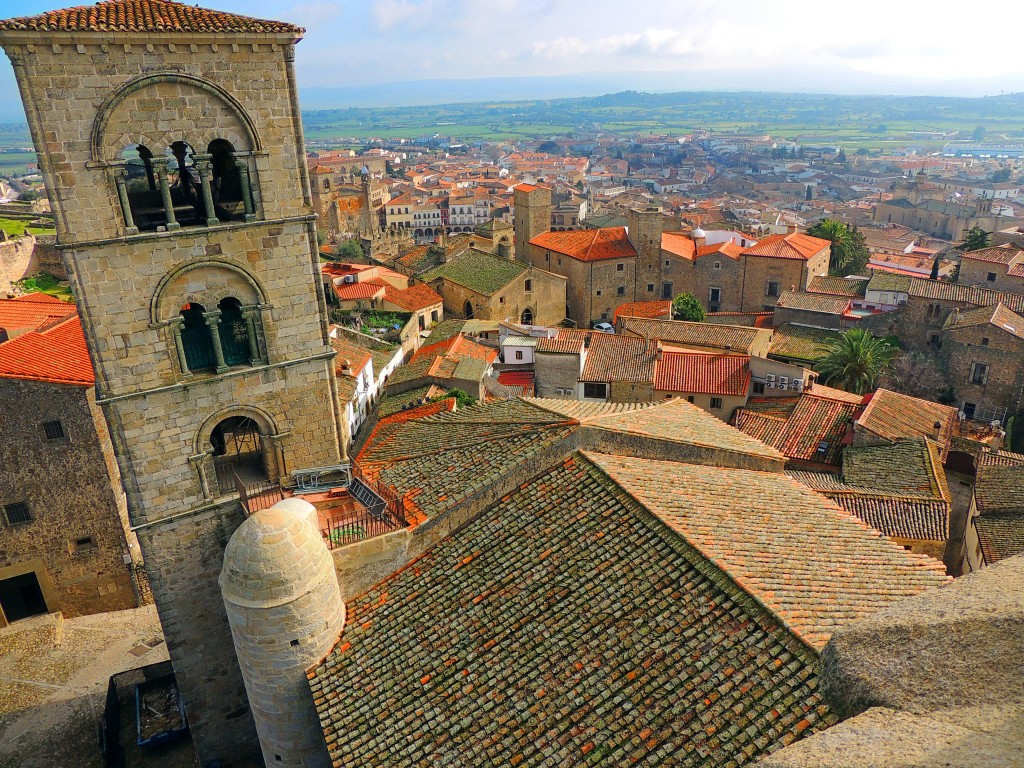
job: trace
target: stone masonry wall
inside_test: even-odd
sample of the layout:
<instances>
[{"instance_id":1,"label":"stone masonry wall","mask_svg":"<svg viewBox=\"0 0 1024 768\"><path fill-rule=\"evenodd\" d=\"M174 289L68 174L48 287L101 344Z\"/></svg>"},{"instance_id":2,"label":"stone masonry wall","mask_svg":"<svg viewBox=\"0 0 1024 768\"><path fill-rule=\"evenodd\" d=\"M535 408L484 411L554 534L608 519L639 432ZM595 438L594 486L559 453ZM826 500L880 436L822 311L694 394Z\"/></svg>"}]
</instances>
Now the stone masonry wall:
<instances>
[{"instance_id":1,"label":"stone masonry wall","mask_svg":"<svg viewBox=\"0 0 1024 768\"><path fill-rule=\"evenodd\" d=\"M1011 416L1019 405L1021 388L1024 383L1024 341L996 326L985 324L949 329L945 334L941 352L946 364L946 371L956 394L958 407L962 408L965 402L975 403L979 411L986 407L1004 407ZM976 364L989 366L983 384L973 383L971 379L972 367Z\"/></svg>"},{"instance_id":2,"label":"stone masonry wall","mask_svg":"<svg viewBox=\"0 0 1024 768\"><path fill-rule=\"evenodd\" d=\"M0 433L0 505L27 501L33 521L11 526L0 514L0 579L36 569L28 564L35 560L44 571L36 574L44 589L48 609L72 616L136 607L137 602L129 567L122 559L129 551L119 507L119 493L113 486L90 404L92 390L86 387L0 378L0 412L4 426ZM59 419L66 437L47 440L42 423ZM93 542L77 545L78 540L88 538Z\"/></svg>"},{"instance_id":3,"label":"stone masonry wall","mask_svg":"<svg viewBox=\"0 0 1024 768\"><path fill-rule=\"evenodd\" d=\"M34 257L35 238L30 235L7 241L0 242L0 297L14 292L14 283L38 271Z\"/></svg>"}]
</instances>

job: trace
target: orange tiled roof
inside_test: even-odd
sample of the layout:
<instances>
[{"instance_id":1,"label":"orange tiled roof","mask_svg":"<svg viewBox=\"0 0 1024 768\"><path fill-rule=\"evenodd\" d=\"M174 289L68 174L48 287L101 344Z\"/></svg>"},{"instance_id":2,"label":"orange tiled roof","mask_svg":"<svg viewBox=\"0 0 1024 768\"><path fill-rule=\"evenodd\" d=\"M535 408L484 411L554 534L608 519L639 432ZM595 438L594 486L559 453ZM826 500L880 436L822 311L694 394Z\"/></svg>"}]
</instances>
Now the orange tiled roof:
<instances>
[{"instance_id":1,"label":"orange tiled roof","mask_svg":"<svg viewBox=\"0 0 1024 768\"><path fill-rule=\"evenodd\" d=\"M562 329L555 338L538 338L536 352L572 354L579 354L583 347L586 339L595 333L586 330L570 329Z\"/></svg>"},{"instance_id":2,"label":"orange tiled roof","mask_svg":"<svg viewBox=\"0 0 1024 768\"><path fill-rule=\"evenodd\" d=\"M799 233L772 235L754 245L743 250L743 254L748 256L807 260L823 250L829 248L830 241Z\"/></svg>"},{"instance_id":3,"label":"orange tiled roof","mask_svg":"<svg viewBox=\"0 0 1024 768\"><path fill-rule=\"evenodd\" d=\"M298 35L304 32L302 28L283 22L259 19L207 9L168 0L102 0L96 4L51 11L34 16L16 18L0 21L0 30L109 32L116 31L143 32L196 32L285 33Z\"/></svg>"},{"instance_id":4,"label":"orange tiled roof","mask_svg":"<svg viewBox=\"0 0 1024 768\"><path fill-rule=\"evenodd\" d=\"M583 370L579 378L584 382L622 382L649 383L653 381L657 348L656 343L646 339L620 336L602 333L597 333L592 335Z\"/></svg>"},{"instance_id":5,"label":"orange tiled roof","mask_svg":"<svg viewBox=\"0 0 1024 768\"><path fill-rule=\"evenodd\" d=\"M751 375L749 364L750 357L746 355L726 355L697 352L671 352L665 351L655 367L654 389L667 392L696 393L729 396L744 396L748 393Z\"/></svg>"},{"instance_id":6,"label":"orange tiled roof","mask_svg":"<svg viewBox=\"0 0 1024 768\"><path fill-rule=\"evenodd\" d=\"M375 298L382 294L387 289L384 283L371 280L362 282L350 283L340 283L333 286L335 293L340 301L350 301L354 300Z\"/></svg>"},{"instance_id":7,"label":"orange tiled roof","mask_svg":"<svg viewBox=\"0 0 1024 768\"><path fill-rule=\"evenodd\" d=\"M410 312L425 309L443 302L443 298L427 284L418 284L405 289L395 289L387 290L385 294L385 300Z\"/></svg>"},{"instance_id":8,"label":"orange tiled roof","mask_svg":"<svg viewBox=\"0 0 1024 768\"><path fill-rule=\"evenodd\" d=\"M940 425L937 440L944 454L950 443L958 409L884 389L878 389L871 397L863 412L856 422L858 426L871 432L886 440L892 441L918 437L934 438L934 426L937 421Z\"/></svg>"},{"instance_id":9,"label":"orange tiled roof","mask_svg":"<svg viewBox=\"0 0 1024 768\"><path fill-rule=\"evenodd\" d=\"M743 248L732 242L723 242L698 247L697 252L697 258L701 258L714 255L723 255L734 260L739 260L743 252Z\"/></svg>"},{"instance_id":10,"label":"orange tiled roof","mask_svg":"<svg viewBox=\"0 0 1024 768\"><path fill-rule=\"evenodd\" d=\"M1006 244L998 246L990 247L964 253L962 257L965 260L974 260L991 263L1009 264L1017 257L1024 255L1024 250L1009 244Z\"/></svg>"},{"instance_id":11,"label":"orange tiled roof","mask_svg":"<svg viewBox=\"0 0 1024 768\"><path fill-rule=\"evenodd\" d=\"M601 260L636 257L637 253L628 238L625 227L610 227L598 229L542 233L531 240L529 244L566 255L581 261L590 262Z\"/></svg>"},{"instance_id":12,"label":"orange tiled roof","mask_svg":"<svg viewBox=\"0 0 1024 768\"><path fill-rule=\"evenodd\" d=\"M0 299L0 329L5 329L10 337L28 330L37 330L54 322L68 318L76 313L75 305L41 293L32 293L13 299Z\"/></svg>"},{"instance_id":13,"label":"orange tiled roof","mask_svg":"<svg viewBox=\"0 0 1024 768\"><path fill-rule=\"evenodd\" d=\"M74 315L44 330L25 333L0 345L0 377L90 386L96 381L78 316Z\"/></svg>"},{"instance_id":14,"label":"orange tiled roof","mask_svg":"<svg viewBox=\"0 0 1024 768\"><path fill-rule=\"evenodd\" d=\"M372 358L370 351L342 337L331 338L331 346L337 354L334 360L335 374L339 375L354 376L358 375ZM342 373L346 367L350 368L351 374ZM350 364L345 366L346 361Z\"/></svg>"},{"instance_id":15,"label":"orange tiled roof","mask_svg":"<svg viewBox=\"0 0 1024 768\"><path fill-rule=\"evenodd\" d=\"M777 449L791 459L838 466L849 421L859 408L859 402L850 402L817 395L818 386L814 385L815 394L805 394L799 398L765 398L749 402L746 407L737 411L734 421L737 428Z\"/></svg>"},{"instance_id":16,"label":"orange tiled roof","mask_svg":"<svg viewBox=\"0 0 1024 768\"><path fill-rule=\"evenodd\" d=\"M638 302L628 302L621 305L614 310L613 317L613 323L618 320L619 316L637 317L654 319L661 318L669 318L671 314L672 301L668 300L662 301Z\"/></svg>"},{"instance_id":17,"label":"orange tiled roof","mask_svg":"<svg viewBox=\"0 0 1024 768\"><path fill-rule=\"evenodd\" d=\"M666 252L691 261L695 258L697 250L695 241L691 238L688 232L662 232L661 243L661 249Z\"/></svg>"}]
</instances>

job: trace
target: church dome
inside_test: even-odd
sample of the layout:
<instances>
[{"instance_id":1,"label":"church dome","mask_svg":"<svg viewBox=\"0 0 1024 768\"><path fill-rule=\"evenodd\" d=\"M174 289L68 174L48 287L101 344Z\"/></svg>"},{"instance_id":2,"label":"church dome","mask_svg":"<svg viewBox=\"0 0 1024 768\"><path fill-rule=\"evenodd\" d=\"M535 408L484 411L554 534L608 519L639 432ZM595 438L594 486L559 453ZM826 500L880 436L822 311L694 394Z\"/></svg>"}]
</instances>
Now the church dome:
<instances>
[{"instance_id":1,"label":"church dome","mask_svg":"<svg viewBox=\"0 0 1024 768\"><path fill-rule=\"evenodd\" d=\"M692 229L691 235L692 239L706 238L706 234L704 230L699 227Z\"/></svg>"},{"instance_id":2,"label":"church dome","mask_svg":"<svg viewBox=\"0 0 1024 768\"><path fill-rule=\"evenodd\" d=\"M241 606L267 608L292 602L314 590L334 571L333 560L316 526L316 510L309 502L291 497L251 515L235 531L224 552L223 568L219 580L224 599Z\"/></svg>"}]
</instances>

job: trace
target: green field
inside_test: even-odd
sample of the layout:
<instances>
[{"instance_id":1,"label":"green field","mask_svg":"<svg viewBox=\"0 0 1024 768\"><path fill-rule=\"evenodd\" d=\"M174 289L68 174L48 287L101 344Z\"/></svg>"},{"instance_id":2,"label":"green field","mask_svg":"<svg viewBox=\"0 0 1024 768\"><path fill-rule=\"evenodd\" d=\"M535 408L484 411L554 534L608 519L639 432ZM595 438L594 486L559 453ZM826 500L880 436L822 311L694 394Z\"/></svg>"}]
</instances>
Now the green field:
<instances>
[{"instance_id":1,"label":"green field","mask_svg":"<svg viewBox=\"0 0 1024 768\"><path fill-rule=\"evenodd\" d=\"M43 228L28 226L27 222L20 220L0 218L0 228L10 236L19 237L26 233L47 235L56 233L53 228Z\"/></svg>"},{"instance_id":2,"label":"green field","mask_svg":"<svg viewBox=\"0 0 1024 768\"><path fill-rule=\"evenodd\" d=\"M34 164L38 161L35 152L0 152L0 175L15 175L24 174L28 169L29 164Z\"/></svg>"}]
</instances>

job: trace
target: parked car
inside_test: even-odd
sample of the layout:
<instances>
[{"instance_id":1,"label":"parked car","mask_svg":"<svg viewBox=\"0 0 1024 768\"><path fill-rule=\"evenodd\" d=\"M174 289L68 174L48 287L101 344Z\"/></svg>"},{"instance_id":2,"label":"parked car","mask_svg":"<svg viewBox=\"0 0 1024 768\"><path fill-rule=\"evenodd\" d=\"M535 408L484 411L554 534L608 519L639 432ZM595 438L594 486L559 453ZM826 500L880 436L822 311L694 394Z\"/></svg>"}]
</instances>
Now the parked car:
<instances>
[{"instance_id":1,"label":"parked car","mask_svg":"<svg viewBox=\"0 0 1024 768\"><path fill-rule=\"evenodd\" d=\"M599 331L607 333L614 333L614 327L610 323L604 322L599 322L594 324L593 329Z\"/></svg>"}]
</instances>

